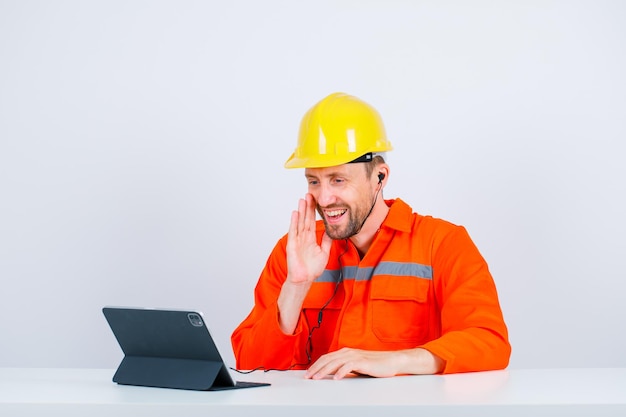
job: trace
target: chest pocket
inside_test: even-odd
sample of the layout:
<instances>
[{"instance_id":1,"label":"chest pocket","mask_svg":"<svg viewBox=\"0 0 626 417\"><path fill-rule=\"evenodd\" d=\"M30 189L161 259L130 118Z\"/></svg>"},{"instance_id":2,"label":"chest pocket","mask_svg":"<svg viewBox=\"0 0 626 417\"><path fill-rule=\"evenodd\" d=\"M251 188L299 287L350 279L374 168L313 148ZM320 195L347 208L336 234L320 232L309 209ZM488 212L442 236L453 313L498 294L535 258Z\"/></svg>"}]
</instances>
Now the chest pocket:
<instances>
[{"instance_id":1,"label":"chest pocket","mask_svg":"<svg viewBox=\"0 0 626 417\"><path fill-rule=\"evenodd\" d=\"M380 341L391 343L409 343L417 345L425 342L429 332L431 308L428 298L431 280L409 276L391 276L379 275L372 279L370 298L371 297L372 331Z\"/></svg>"}]
</instances>

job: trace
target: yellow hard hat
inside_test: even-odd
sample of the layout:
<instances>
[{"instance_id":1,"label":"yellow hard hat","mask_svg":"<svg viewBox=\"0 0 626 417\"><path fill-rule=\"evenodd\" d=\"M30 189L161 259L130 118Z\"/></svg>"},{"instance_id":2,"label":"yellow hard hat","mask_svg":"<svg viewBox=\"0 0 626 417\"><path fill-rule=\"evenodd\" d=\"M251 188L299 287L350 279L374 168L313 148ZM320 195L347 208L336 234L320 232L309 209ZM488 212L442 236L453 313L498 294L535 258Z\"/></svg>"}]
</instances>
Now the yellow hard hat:
<instances>
[{"instance_id":1,"label":"yellow hard hat","mask_svg":"<svg viewBox=\"0 0 626 417\"><path fill-rule=\"evenodd\" d=\"M377 111L367 103L355 97L342 93L333 93L320 101L308 110L301 121L297 146L295 151L285 163L285 168L317 168L341 165L352 161L370 153L384 152L392 150L391 144L387 139L382 119Z\"/></svg>"}]
</instances>

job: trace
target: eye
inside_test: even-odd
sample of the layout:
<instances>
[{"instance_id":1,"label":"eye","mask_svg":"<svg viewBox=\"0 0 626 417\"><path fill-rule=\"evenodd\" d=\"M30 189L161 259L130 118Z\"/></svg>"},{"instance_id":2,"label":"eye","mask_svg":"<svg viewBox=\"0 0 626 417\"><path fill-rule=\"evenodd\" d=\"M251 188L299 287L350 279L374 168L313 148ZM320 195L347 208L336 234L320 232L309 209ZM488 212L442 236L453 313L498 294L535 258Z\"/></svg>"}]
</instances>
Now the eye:
<instances>
[{"instance_id":1,"label":"eye","mask_svg":"<svg viewBox=\"0 0 626 417\"><path fill-rule=\"evenodd\" d=\"M319 181L318 180L310 179L308 181L309 186L313 186L318 185Z\"/></svg>"}]
</instances>

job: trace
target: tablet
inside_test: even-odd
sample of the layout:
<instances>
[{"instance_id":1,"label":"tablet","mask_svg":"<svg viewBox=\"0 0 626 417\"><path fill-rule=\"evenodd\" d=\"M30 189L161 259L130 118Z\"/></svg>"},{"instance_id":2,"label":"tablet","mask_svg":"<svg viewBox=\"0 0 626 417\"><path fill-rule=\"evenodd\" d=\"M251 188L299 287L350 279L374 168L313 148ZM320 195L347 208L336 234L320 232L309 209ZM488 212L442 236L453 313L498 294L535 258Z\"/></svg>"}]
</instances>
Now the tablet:
<instances>
[{"instance_id":1,"label":"tablet","mask_svg":"<svg viewBox=\"0 0 626 417\"><path fill-rule=\"evenodd\" d=\"M108 306L101 309L123 352L124 356L112 380L118 384L140 386L211 391L266 386L270 383L235 381L231 376L205 323L202 313L197 311L156 309Z\"/></svg>"}]
</instances>

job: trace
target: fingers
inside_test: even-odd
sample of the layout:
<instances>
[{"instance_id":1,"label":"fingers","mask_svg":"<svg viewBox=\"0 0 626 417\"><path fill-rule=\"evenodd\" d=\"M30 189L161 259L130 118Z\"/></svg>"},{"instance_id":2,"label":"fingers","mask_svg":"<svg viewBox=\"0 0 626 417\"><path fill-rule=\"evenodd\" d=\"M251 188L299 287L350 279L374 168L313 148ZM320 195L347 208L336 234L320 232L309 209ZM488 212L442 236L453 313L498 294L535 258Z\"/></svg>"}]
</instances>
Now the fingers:
<instances>
[{"instance_id":1,"label":"fingers","mask_svg":"<svg viewBox=\"0 0 626 417\"><path fill-rule=\"evenodd\" d=\"M307 193L305 197L306 201L306 221L308 222L309 226L310 227L315 228L316 215L315 211L316 207L316 203L312 195L313 194Z\"/></svg>"},{"instance_id":2,"label":"fingers","mask_svg":"<svg viewBox=\"0 0 626 417\"><path fill-rule=\"evenodd\" d=\"M305 228L306 223L306 219L307 203L305 199L300 199L298 202L298 206L297 210L292 211L289 230L289 235L294 237L299 235Z\"/></svg>"},{"instance_id":3,"label":"fingers","mask_svg":"<svg viewBox=\"0 0 626 417\"><path fill-rule=\"evenodd\" d=\"M298 210L300 217L299 227L299 231L308 231L315 230L315 206L313 198L311 194L307 193L304 199L299 200Z\"/></svg>"},{"instance_id":4,"label":"fingers","mask_svg":"<svg viewBox=\"0 0 626 417\"><path fill-rule=\"evenodd\" d=\"M337 360L328 363L323 367L313 373L306 372L305 377L308 379L312 379L316 380L323 379L329 376L336 380L342 379L349 374L353 372L353 363L349 362L341 362Z\"/></svg>"},{"instance_id":5,"label":"fingers","mask_svg":"<svg viewBox=\"0 0 626 417\"><path fill-rule=\"evenodd\" d=\"M398 374L398 370L393 364L394 362L393 357L396 352L374 351L366 351L357 349L343 348L337 351L329 353L320 357L306 372L305 378L310 379L322 379L332 375L334 379L341 379L350 374L359 374L368 375L376 377L388 377Z\"/></svg>"},{"instance_id":6,"label":"fingers","mask_svg":"<svg viewBox=\"0 0 626 417\"><path fill-rule=\"evenodd\" d=\"M298 233L300 233L305 230L307 222L306 221L306 209L307 203L305 199L300 199L298 203L298 230L297 228Z\"/></svg>"},{"instance_id":7,"label":"fingers","mask_svg":"<svg viewBox=\"0 0 626 417\"><path fill-rule=\"evenodd\" d=\"M306 372L305 377L308 379L322 379L330 375L334 375L334 379L340 379L342 378L351 371L349 364L350 360L347 354L349 353L347 349L343 349L324 355L317 360ZM341 373L338 371L342 369Z\"/></svg>"},{"instance_id":8,"label":"fingers","mask_svg":"<svg viewBox=\"0 0 626 417\"><path fill-rule=\"evenodd\" d=\"M296 236L298 232L299 217L299 212L297 211L293 211L291 215L290 225L289 228L288 233L290 237L295 236Z\"/></svg>"},{"instance_id":9,"label":"fingers","mask_svg":"<svg viewBox=\"0 0 626 417\"><path fill-rule=\"evenodd\" d=\"M298 202L298 206L297 211L293 211L292 213L289 233L295 236L299 235L303 232L308 231L315 230L316 215L315 210L316 205L312 195L307 193L304 199L300 199Z\"/></svg>"}]
</instances>

